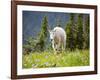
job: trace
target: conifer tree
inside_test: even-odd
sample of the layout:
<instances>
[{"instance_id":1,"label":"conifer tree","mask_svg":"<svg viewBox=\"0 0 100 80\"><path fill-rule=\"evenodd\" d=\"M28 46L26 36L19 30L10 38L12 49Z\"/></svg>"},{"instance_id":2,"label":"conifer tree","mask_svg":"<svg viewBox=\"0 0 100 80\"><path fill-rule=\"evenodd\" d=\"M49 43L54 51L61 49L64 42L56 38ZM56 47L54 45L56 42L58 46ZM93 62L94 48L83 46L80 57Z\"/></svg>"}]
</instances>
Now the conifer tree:
<instances>
[{"instance_id":1,"label":"conifer tree","mask_svg":"<svg viewBox=\"0 0 100 80\"><path fill-rule=\"evenodd\" d=\"M87 43L86 48L89 48L89 46L90 34L89 35L90 31L89 25L90 27L89 20L89 16L88 14L86 21L86 34L87 32L86 40L86 45Z\"/></svg>"},{"instance_id":2,"label":"conifer tree","mask_svg":"<svg viewBox=\"0 0 100 80\"><path fill-rule=\"evenodd\" d=\"M81 14L78 15L77 26L77 32L78 30L77 35L77 48L79 49L83 49L83 39L84 41L83 34L83 23L82 19L83 15Z\"/></svg>"},{"instance_id":3,"label":"conifer tree","mask_svg":"<svg viewBox=\"0 0 100 80\"><path fill-rule=\"evenodd\" d=\"M45 49L47 38L48 30L47 32L48 23L47 18L48 17L44 16L42 23L40 32L38 38L38 43L37 44L39 49L43 51Z\"/></svg>"},{"instance_id":4,"label":"conifer tree","mask_svg":"<svg viewBox=\"0 0 100 80\"><path fill-rule=\"evenodd\" d=\"M73 50L75 46L74 37L74 33L73 29L74 25L74 14L72 12L70 15L70 19L66 26L66 30L65 28L67 37L66 42L66 47L72 50Z\"/></svg>"}]
</instances>

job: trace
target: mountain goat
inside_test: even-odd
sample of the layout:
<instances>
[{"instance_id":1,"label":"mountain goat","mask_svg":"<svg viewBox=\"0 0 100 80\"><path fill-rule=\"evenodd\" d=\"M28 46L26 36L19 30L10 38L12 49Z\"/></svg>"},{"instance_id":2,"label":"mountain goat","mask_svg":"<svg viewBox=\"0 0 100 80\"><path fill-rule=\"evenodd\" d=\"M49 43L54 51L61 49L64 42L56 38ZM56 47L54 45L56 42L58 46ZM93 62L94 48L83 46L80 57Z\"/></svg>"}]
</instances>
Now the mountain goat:
<instances>
[{"instance_id":1,"label":"mountain goat","mask_svg":"<svg viewBox=\"0 0 100 80\"><path fill-rule=\"evenodd\" d=\"M49 30L51 42L52 42L52 46L54 50L54 51L58 52L59 51L65 50L66 44L66 33L64 29L60 27L56 27L52 30Z\"/></svg>"}]
</instances>

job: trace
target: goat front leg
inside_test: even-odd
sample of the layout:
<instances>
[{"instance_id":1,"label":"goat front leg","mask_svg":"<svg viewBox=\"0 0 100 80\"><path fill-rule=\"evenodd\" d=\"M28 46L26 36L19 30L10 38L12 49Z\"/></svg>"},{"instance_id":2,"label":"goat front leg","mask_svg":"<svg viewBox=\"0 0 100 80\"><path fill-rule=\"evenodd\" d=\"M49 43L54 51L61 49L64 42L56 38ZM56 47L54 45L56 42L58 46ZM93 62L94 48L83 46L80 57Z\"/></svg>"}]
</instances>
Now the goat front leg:
<instances>
[{"instance_id":1,"label":"goat front leg","mask_svg":"<svg viewBox=\"0 0 100 80\"><path fill-rule=\"evenodd\" d=\"M55 45L54 41L52 41L52 47L54 51L54 54L56 52Z\"/></svg>"}]
</instances>

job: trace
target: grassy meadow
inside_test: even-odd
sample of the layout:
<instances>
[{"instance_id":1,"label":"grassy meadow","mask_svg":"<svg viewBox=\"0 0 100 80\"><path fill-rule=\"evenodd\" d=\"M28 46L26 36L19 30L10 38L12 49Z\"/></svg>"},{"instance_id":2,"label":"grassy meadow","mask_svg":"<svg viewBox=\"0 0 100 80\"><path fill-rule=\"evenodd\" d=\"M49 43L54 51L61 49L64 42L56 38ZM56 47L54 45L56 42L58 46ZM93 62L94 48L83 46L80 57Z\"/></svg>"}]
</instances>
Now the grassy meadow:
<instances>
[{"instance_id":1,"label":"grassy meadow","mask_svg":"<svg viewBox=\"0 0 100 80\"><path fill-rule=\"evenodd\" d=\"M57 54L53 54L55 53L51 50L51 51L36 52L31 52L33 53L23 55L22 57L22 61L23 63L22 64L23 68L41 68L56 67L65 67L80 66L87 66L91 63L88 62L90 62L89 59L89 50L81 50L69 51L65 51L61 53Z\"/></svg>"},{"instance_id":2,"label":"grassy meadow","mask_svg":"<svg viewBox=\"0 0 100 80\"><path fill-rule=\"evenodd\" d=\"M36 11L38 12L30 11L23 11L23 45L22 62L22 67L26 69L31 68L40 68L57 67L64 67L81 66L89 66L90 62L89 60L90 54L89 55L90 35L90 16L89 14L75 13L70 13L52 12L46 12ZM58 43L59 45L58 39L57 41L55 37L54 39L54 34L55 30L53 30L57 27L61 27L65 32L67 37L66 38L66 51L60 52L62 53L56 54L54 53L52 45L53 45L50 36L51 35L50 31L54 33L52 35L55 43L54 47L57 47ZM62 43L59 47L60 48L62 47ZM62 38L61 36L58 37Z\"/></svg>"}]
</instances>

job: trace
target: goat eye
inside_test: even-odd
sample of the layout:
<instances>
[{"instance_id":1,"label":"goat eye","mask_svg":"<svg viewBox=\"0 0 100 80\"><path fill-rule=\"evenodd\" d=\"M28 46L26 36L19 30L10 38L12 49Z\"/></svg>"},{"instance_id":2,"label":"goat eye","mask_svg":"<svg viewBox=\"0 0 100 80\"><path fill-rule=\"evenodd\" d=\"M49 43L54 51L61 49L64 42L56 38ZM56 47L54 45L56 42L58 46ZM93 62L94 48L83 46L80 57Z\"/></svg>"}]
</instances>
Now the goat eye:
<instances>
[{"instance_id":1,"label":"goat eye","mask_svg":"<svg viewBox=\"0 0 100 80\"><path fill-rule=\"evenodd\" d=\"M51 41L53 40L52 38Z\"/></svg>"}]
</instances>

